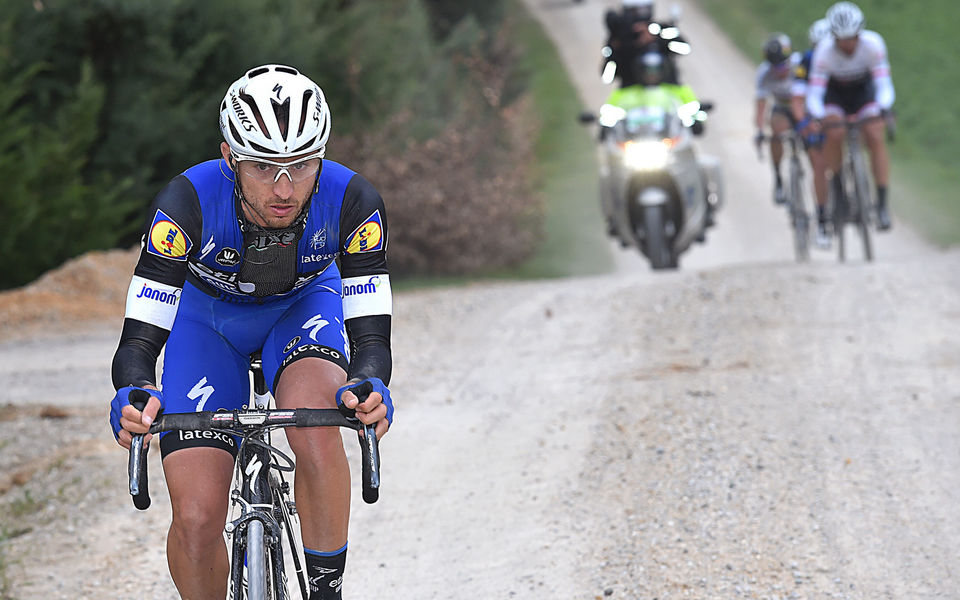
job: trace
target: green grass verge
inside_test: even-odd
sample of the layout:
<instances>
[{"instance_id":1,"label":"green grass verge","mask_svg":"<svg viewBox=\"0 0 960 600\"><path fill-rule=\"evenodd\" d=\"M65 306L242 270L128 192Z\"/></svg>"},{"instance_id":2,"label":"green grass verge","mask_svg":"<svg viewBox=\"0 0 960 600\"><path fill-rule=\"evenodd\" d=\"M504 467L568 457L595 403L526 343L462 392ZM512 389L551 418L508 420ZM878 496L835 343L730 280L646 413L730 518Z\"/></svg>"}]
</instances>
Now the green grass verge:
<instances>
[{"instance_id":1,"label":"green grass verge","mask_svg":"<svg viewBox=\"0 0 960 600\"><path fill-rule=\"evenodd\" d=\"M931 241L942 246L960 244L960 206L955 189L957 180L954 153L960 142L960 113L951 101L960 91L960 80L955 75L953 40L956 9L955 0L924 0L922 11L927 18L917 18L917 4L879 0L856 0L867 18L867 27L882 33L887 43L897 97L895 105L898 115L897 140L890 146L893 166L892 200L894 211ZM761 47L771 31L783 31L790 36L798 50L806 47L808 25L824 15L831 2L784 2L780 0L696 0L754 63L761 61Z\"/></svg>"},{"instance_id":2,"label":"green grass verge","mask_svg":"<svg viewBox=\"0 0 960 600\"><path fill-rule=\"evenodd\" d=\"M580 99L567 74L553 44L534 17L518 0L511 2L509 7L517 22L512 25L521 51L519 70L527 77L528 91L533 97L534 110L531 116L540 119L539 137L535 145L535 163L529 179L531 191L542 197L544 204L544 223L543 236L532 257L516 267L472 277L403 278L393 284L399 290L466 284L485 279L527 279L590 275L608 272L613 268L613 259L605 233L598 198L598 179L592 130L578 123L577 116L582 109Z\"/></svg>"},{"instance_id":3,"label":"green grass verge","mask_svg":"<svg viewBox=\"0 0 960 600\"><path fill-rule=\"evenodd\" d=\"M518 277L553 277L596 274L611 271L613 260L605 233L598 197L598 179L592 128L586 128L576 120L583 106L553 44L534 17L518 2L513 2L519 20L516 39L521 40L523 56L521 66L523 71L530 74L530 88L541 124L540 134L536 146L536 169L531 175L531 188L545 199L545 227L544 238L531 259L508 274Z\"/></svg>"}]
</instances>

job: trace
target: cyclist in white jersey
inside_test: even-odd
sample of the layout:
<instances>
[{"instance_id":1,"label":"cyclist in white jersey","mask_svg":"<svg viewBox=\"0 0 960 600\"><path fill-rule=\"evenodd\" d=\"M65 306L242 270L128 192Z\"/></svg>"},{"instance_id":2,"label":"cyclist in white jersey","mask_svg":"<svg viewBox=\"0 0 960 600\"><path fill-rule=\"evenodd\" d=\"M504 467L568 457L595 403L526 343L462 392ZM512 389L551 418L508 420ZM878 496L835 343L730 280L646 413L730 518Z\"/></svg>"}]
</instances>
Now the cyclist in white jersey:
<instances>
[{"instance_id":1,"label":"cyclist in white jersey","mask_svg":"<svg viewBox=\"0 0 960 600\"><path fill-rule=\"evenodd\" d=\"M811 167L815 194L817 218L816 243L819 248L827 249L830 245L829 221L827 213L827 185L826 170L823 158L823 137L821 132L803 135L803 139ZM826 18L820 18L811 25L808 31L809 48L803 52L801 62L795 74L793 86L793 97L792 108L797 130L802 133L807 130L811 119L806 109L806 96L813 52L820 41L832 35L830 25Z\"/></svg>"},{"instance_id":2,"label":"cyclist in white jersey","mask_svg":"<svg viewBox=\"0 0 960 600\"><path fill-rule=\"evenodd\" d=\"M833 35L818 44L814 52L805 105L811 117L820 121L825 134L824 153L827 169L835 174L839 171L844 134L842 124L848 118L858 120L885 115L892 107L895 97L885 43L878 33L864 29L863 12L852 2L839 2L829 9L827 15ZM877 216L879 229L888 230L891 224L888 208L887 188L889 176L889 159L885 139L886 126L884 120L879 118L866 121L862 128L867 146L870 152L873 175L877 188ZM839 178L834 177L832 183L836 193L841 191Z\"/></svg>"},{"instance_id":3,"label":"cyclist in white jersey","mask_svg":"<svg viewBox=\"0 0 960 600\"><path fill-rule=\"evenodd\" d=\"M764 130L767 117L767 106L768 98L773 98L773 103L769 117L771 132L770 151L775 180L774 199L777 204L785 203L785 197L780 170L780 165L783 154L783 146L777 136L788 130L794 124L791 107L794 73L800 63L801 58L800 54L792 51L792 45L789 37L782 33L773 33L764 46L764 61L757 67L756 78L755 123L757 132L754 139L755 143L759 149L765 138Z\"/></svg>"}]
</instances>

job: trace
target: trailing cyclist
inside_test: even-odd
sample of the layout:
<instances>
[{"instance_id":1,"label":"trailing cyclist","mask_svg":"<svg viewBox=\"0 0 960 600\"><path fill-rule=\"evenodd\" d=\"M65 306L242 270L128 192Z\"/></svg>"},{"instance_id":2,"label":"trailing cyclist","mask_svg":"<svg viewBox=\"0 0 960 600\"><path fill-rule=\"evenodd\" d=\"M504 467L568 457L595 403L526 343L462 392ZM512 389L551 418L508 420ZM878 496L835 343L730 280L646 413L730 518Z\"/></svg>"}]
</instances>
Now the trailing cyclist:
<instances>
[{"instance_id":1,"label":"trailing cyclist","mask_svg":"<svg viewBox=\"0 0 960 600\"><path fill-rule=\"evenodd\" d=\"M784 33L773 33L763 46L764 61L758 66L756 73L756 95L754 120L756 128L754 140L759 150L766 137L764 132L767 119L767 98L773 98L773 104L769 112L769 121L772 134L770 138L770 151L774 177L774 202L782 205L786 199L780 167L783 154L783 145L778 137L795 125L791 104L793 97L794 75L800 61L800 53L793 52L790 38Z\"/></svg>"},{"instance_id":2,"label":"trailing cyclist","mask_svg":"<svg viewBox=\"0 0 960 600\"><path fill-rule=\"evenodd\" d=\"M823 156L823 135L819 132L804 135L803 139L813 174L813 181L815 194L817 217L816 244L822 248L829 248L830 243L829 222L827 211L827 189L826 168ZM811 119L807 113L805 100L813 52L819 42L831 35L830 24L825 17L813 22L808 31L809 46L803 53L800 63L795 72L792 108L793 115L798 133L807 130Z\"/></svg>"},{"instance_id":3,"label":"trailing cyclist","mask_svg":"<svg viewBox=\"0 0 960 600\"><path fill-rule=\"evenodd\" d=\"M871 157L871 166L876 187L878 228L885 231L891 227L888 202L889 158L885 139L886 127L884 119L878 118L890 113L895 97L885 41L878 33L864 29L864 14L853 2L842 1L835 4L828 10L826 17L830 25L832 36L819 43L814 51L806 98L807 109L813 119L821 121L812 130L820 129L825 133L824 154L827 169L832 175L831 185L837 197L841 197L843 188L839 173L841 163L845 121L851 119L863 122L862 128Z\"/></svg>"},{"instance_id":4,"label":"trailing cyclist","mask_svg":"<svg viewBox=\"0 0 960 600\"><path fill-rule=\"evenodd\" d=\"M120 445L129 448L132 433L144 433L159 411L182 412L239 408L249 399L249 355L262 353L262 370L279 409L354 407L361 422L375 425L378 438L387 433L394 408L387 387L391 373L391 286L386 260L387 221L382 197L364 177L324 157L331 124L330 110L318 85L295 69L284 65L266 65L249 70L230 86L220 106L221 156L186 169L161 190L151 206L142 248L129 290L125 321L111 371L117 394L111 404L111 425ZM172 577L183 598L226 598L228 559L223 533L237 444L230 436L206 436L189 432L162 433L159 443L173 514L167 540L167 558ZM335 428L290 429L286 437L296 457L295 493L313 600L339 600L346 557L350 499L350 473L339 430ZM141 414L130 404L129 395L133 389L147 389L152 397ZM367 381L375 390L360 405L351 388ZM156 366L161 349L165 351L162 385L157 386Z\"/></svg>"}]
</instances>

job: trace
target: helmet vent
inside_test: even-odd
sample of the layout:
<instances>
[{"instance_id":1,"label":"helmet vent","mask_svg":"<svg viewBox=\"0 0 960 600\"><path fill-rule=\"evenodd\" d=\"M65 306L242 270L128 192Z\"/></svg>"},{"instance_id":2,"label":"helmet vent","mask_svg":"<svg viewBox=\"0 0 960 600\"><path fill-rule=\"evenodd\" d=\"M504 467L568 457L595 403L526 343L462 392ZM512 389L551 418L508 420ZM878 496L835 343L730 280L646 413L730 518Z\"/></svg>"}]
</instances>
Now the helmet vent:
<instances>
[{"instance_id":1,"label":"helmet vent","mask_svg":"<svg viewBox=\"0 0 960 600\"><path fill-rule=\"evenodd\" d=\"M244 101L247 105L257 122L260 130L267 139L272 139L269 131L265 125L265 122L261 114L254 98L242 90L239 95L239 99Z\"/></svg>"},{"instance_id":2,"label":"helmet vent","mask_svg":"<svg viewBox=\"0 0 960 600\"><path fill-rule=\"evenodd\" d=\"M303 133L309 108L309 103L313 94L312 90L306 90L303 95L302 104L300 114L301 116L297 136L298 137Z\"/></svg>"},{"instance_id":3,"label":"helmet vent","mask_svg":"<svg viewBox=\"0 0 960 600\"><path fill-rule=\"evenodd\" d=\"M229 126L231 135L234 141L241 146L246 146L244 139L234 125L232 121L228 119Z\"/></svg>"},{"instance_id":4,"label":"helmet vent","mask_svg":"<svg viewBox=\"0 0 960 600\"><path fill-rule=\"evenodd\" d=\"M288 97L281 103L279 103L275 100L271 99L271 103L280 131L283 140L288 140L289 126L290 102L290 98Z\"/></svg>"},{"instance_id":5,"label":"helmet vent","mask_svg":"<svg viewBox=\"0 0 960 600\"><path fill-rule=\"evenodd\" d=\"M275 71L290 74L295 76L300 74L295 68L280 65L275 67Z\"/></svg>"},{"instance_id":6,"label":"helmet vent","mask_svg":"<svg viewBox=\"0 0 960 600\"><path fill-rule=\"evenodd\" d=\"M296 154L304 152L308 149L313 145L317 138L318 137L313 137L306 143L294 150L293 153Z\"/></svg>"},{"instance_id":7,"label":"helmet vent","mask_svg":"<svg viewBox=\"0 0 960 600\"><path fill-rule=\"evenodd\" d=\"M249 79L265 73L269 72L269 69L265 67L260 67L247 72L247 78Z\"/></svg>"}]
</instances>

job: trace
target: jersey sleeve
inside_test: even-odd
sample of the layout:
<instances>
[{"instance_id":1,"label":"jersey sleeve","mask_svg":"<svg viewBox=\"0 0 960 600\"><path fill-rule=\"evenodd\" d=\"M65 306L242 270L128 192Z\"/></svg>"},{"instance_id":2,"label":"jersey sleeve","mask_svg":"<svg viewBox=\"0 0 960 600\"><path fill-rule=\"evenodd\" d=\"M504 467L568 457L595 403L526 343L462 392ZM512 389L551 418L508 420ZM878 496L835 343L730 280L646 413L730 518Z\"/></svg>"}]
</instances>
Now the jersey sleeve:
<instances>
[{"instance_id":1,"label":"jersey sleeve","mask_svg":"<svg viewBox=\"0 0 960 600\"><path fill-rule=\"evenodd\" d=\"M823 117L825 113L824 99L829 75L827 71L825 58L828 51L828 45L821 42L816 47L812 55L810 63L810 73L807 81L805 102L807 111L811 117L818 119Z\"/></svg>"},{"instance_id":2,"label":"jersey sleeve","mask_svg":"<svg viewBox=\"0 0 960 600\"><path fill-rule=\"evenodd\" d=\"M890 66L885 42L879 34L871 36L872 42L871 71L871 75L875 85L875 100L882 108L887 109L891 108L895 99L895 94L890 71Z\"/></svg>"},{"instance_id":3,"label":"jersey sleeve","mask_svg":"<svg viewBox=\"0 0 960 600\"><path fill-rule=\"evenodd\" d=\"M388 241L388 225L384 201L373 185L359 174L355 174L347 186L341 210L340 264L343 288L343 306L345 325L350 343L351 357L348 373L350 379L377 377L386 383L390 380L392 368L390 337L392 314L392 294L386 256Z\"/></svg>"},{"instance_id":4,"label":"jersey sleeve","mask_svg":"<svg viewBox=\"0 0 960 600\"><path fill-rule=\"evenodd\" d=\"M766 98L768 94L768 90L766 84L766 76L769 70L769 63L765 61L757 67L755 74L755 100L761 100Z\"/></svg>"},{"instance_id":5,"label":"jersey sleeve","mask_svg":"<svg viewBox=\"0 0 960 600\"><path fill-rule=\"evenodd\" d=\"M202 233L202 217L196 191L188 179L181 175L170 182L157 196L150 206L139 257L127 294L125 318L120 340L113 360L112 377L115 388L132 385L156 384L156 362L175 319L187 270L187 261Z\"/></svg>"}]
</instances>

